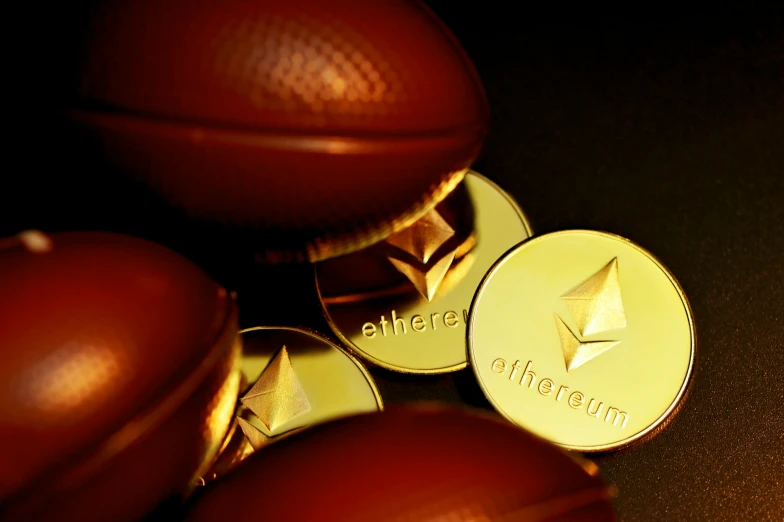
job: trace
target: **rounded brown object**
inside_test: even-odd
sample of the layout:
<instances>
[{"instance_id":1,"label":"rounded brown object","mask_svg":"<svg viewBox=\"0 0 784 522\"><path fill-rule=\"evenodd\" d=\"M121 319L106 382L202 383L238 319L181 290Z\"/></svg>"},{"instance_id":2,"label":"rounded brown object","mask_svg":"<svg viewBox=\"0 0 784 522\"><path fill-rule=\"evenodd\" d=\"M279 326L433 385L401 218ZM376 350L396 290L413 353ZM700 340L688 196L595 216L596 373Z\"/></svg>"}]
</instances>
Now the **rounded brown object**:
<instances>
[{"instance_id":1,"label":"rounded brown object","mask_svg":"<svg viewBox=\"0 0 784 522\"><path fill-rule=\"evenodd\" d=\"M342 522L416 522L428 520L478 520L527 522L538 521L614 521L608 488L562 451L503 421L458 410L426 409L390 409L383 413L356 417L319 426L252 455L233 472L206 489L193 507L189 522L230 520L234 522L268 520Z\"/></svg>"},{"instance_id":2,"label":"rounded brown object","mask_svg":"<svg viewBox=\"0 0 784 522\"><path fill-rule=\"evenodd\" d=\"M125 0L104 3L92 11L72 116L98 138L103 157L132 176L143 179L170 202L194 217L254 230L265 261L318 260L357 250L415 222L456 186L479 152L488 124L487 100L474 68L455 38L425 5L418 1L304 0L205 0L191 1Z\"/></svg>"},{"instance_id":3,"label":"rounded brown object","mask_svg":"<svg viewBox=\"0 0 784 522\"><path fill-rule=\"evenodd\" d=\"M60 520L135 520L168 496L187 493L192 476L213 458L229 426L239 383L238 365L241 348L237 340L237 309L231 296L191 262L160 246L137 238L105 233L66 233L47 235L35 231L0 241L0 435L0 501L3 520L24 520L50 517Z\"/></svg>"}]
</instances>

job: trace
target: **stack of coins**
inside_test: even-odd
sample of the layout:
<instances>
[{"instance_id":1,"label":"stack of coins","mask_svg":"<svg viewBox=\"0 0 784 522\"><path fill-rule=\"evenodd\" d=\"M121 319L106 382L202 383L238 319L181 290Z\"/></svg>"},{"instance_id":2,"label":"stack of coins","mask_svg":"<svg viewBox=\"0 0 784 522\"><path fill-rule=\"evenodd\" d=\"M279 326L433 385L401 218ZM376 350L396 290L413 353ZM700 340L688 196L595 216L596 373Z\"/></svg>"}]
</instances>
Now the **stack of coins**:
<instances>
[{"instance_id":1,"label":"stack of coins","mask_svg":"<svg viewBox=\"0 0 784 522\"><path fill-rule=\"evenodd\" d=\"M654 256L625 238L599 231L571 230L533 236L528 220L513 198L485 177L471 170L453 193L416 223L367 249L315 265L316 287L325 318L340 345L317 333L300 329L263 326L244 330L243 390L238 399L235 426L214 469L199 479L202 484L221 475L247 455L306 427L348 415L383 409L382 398L365 364L408 374L442 374L471 366L481 389L492 406L509 421L563 448L585 452L615 450L662 427L686 392L694 360L695 339L690 305L675 278Z\"/></svg>"}]
</instances>

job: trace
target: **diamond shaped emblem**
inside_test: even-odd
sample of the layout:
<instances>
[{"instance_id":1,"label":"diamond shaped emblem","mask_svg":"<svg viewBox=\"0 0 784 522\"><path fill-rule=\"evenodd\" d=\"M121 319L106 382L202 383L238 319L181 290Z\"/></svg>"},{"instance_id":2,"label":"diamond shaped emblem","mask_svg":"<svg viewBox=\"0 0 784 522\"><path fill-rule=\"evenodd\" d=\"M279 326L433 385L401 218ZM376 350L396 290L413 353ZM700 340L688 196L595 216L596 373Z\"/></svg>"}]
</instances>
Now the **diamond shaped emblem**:
<instances>
[{"instance_id":1,"label":"diamond shaped emblem","mask_svg":"<svg viewBox=\"0 0 784 522\"><path fill-rule=\"evenodd\" d=\"M434 253L456 233L437 211L433 210L409 227L389 237L385 242L413 256L422 263L427 264Z\"/></svg>"},{"instance_id":2,"label":"diamond shaped emblem","mask_svg":"<svg viewBox=\"0 0 784 522\"><path fill-rule=\"evenodd\" d=\"M575 321L582 336L588 336L601 333L610 330L624 328L626 324L626 318L621 296L618 274L618 258L613 258L609 263L576 288L561 297Z\"/></svg>"},{"instance_id":3,"label":"diamond shaped emblem","mask_svg":"<svg viewBox=\"0 0 784 522\"><path fill-rule=\"evenodd\" d=\"M614 257L610 262L574 289L561 297L576 325L580 336L585 337L627 327L626 316L622 301L618 273L618 260ZM561 345L567 372L570 372L609 350L621 342L617 340L600 340L590 341L582 340L573 332L562 318L555 313L556 325Z\"/></svg>"},{"instance_id":4,"label":"diamond shaped emblem","mask_svg":"<svg viewBox=\"0 0 784 522\"><path fill-rule=\"evenodd\" d=\"M285 344L267 366L252 388L240 399L243 405L250 409L273 435L282 426L298 416L310 411L311 406L292 366Z\"/></svg>"}]
</instances>

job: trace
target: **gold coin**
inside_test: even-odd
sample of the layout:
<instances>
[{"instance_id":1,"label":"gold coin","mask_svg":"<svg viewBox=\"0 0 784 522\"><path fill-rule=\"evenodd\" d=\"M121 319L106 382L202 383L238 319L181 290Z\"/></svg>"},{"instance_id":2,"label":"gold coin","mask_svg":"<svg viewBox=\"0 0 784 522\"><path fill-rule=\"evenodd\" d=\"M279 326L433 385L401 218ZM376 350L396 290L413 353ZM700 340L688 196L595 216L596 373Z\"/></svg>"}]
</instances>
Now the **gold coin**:
<instances>
[{"instance_id":1,"label":"gold coin","mask_svg":"<svg viewBox=\"0 0 784 522\"><path fill-rule=\"evenodd\" d=\"M361 362L327 339L312 331L290 327L254 327L240 331L243 345L242 378L244 383L236 409L236 415L218 456L205 474L195 480L194 485L204 485L227 473L253 452L314 425L353 415L383 410L383 402L375 383Z\"/></svg>"},{"instance_id":2,"label":"gold coin","mask_svg":"<svg viewBox=\"0 0 784 522\"><path fill-rule=\"evenodd\" d=\"M237 419L239 426L255 450L266 444L268 440L308 426L351 415L382 410L383 404L373 379L359 361L334 344L317 334L306 330L286 327L257 327L241 331L244 349L242 372L249 385L240 396L240 413Z\"/></svg>"},{"instance_id":3,"label":"gold coin","mask_svg":"<svg viewBox=\"0 0 784 522\"><path fill-rule=\"evenodd\" d=\"M468 340L471 363L483 391L498 411L515 423L563 447L583 451L616 449L652 431L672 413L685 391L693 366L695 339L691 310L683 291L671 273L648 252L621 237L601 232L576 230L552 233L523 242L498 261L483 281L472 304Z\"/></svg>"},{"instance_id":4,"label":"gold coin","mask_svg":"<svg viewBox=\"0 0 784 522\"><path fill-rule=\"evenodd\" d=\"M326 319L337 336L358 356L379 366L404 373L435 374L458 370L467 366L466 331L471 300L484 274L505 251L531 235L530 227L524 215L512 198L485 177L471 170L454 196L408 229L401 231L373 249L316 265L316 280ZM463 193L467 205L453 200ZM469 223L464 227L465 216L469 216Z\"/></svg>"}]
</instances>

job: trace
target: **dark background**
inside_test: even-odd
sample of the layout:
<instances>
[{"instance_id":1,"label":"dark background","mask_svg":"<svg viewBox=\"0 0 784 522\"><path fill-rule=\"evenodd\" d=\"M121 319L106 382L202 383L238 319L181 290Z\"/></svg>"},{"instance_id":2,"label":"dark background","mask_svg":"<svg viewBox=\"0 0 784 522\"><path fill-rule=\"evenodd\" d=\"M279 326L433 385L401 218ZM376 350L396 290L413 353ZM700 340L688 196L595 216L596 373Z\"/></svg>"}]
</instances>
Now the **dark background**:
<instances>
[{"instance_id":1,"label":"dark background","mask_svg":"<svg viewBox=\"0 0 784 522\"><path fill-rule=\"evenodd\" d=\"M570 228L602 229L628 237L656 254L678 278L692 303L698 338L695 374L684 407L660 433L631 447L595 458L604 477L618 487L617 512L622 522L665 520L780 520L784 513L784 170L784 17L780 3L736 3L732 8L685 8L652 3L632 5L635 13L578 11L567 5L530 8L523 3L494 0L470 3L432 0L428 3L460 39L482 77L492 109L491 135L475 169L496 181L519 201L537 233ZM72 162L61 128L48 115L67 73L57 55L58 38L68 28L68 6L47 14L39 4L7 15L6 107L5 124L10 133L0 195L0 237L31 226L48 230L95 228L121 230L161 241L195 259L218 279L239 291L243 327L265 324L306 325L327 333L313 292L311 267L263 269L240 264L223 245L212 243L148 200L140 206L142 187L124 186L121 191L102 173ZM387 404L425 398L488 407L468 370L441 377L409 377L373 369ZM104 190L114 197L95 198Z\"/></svg>"}]
</instances>

